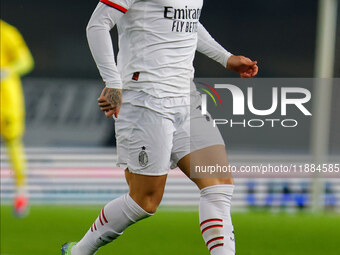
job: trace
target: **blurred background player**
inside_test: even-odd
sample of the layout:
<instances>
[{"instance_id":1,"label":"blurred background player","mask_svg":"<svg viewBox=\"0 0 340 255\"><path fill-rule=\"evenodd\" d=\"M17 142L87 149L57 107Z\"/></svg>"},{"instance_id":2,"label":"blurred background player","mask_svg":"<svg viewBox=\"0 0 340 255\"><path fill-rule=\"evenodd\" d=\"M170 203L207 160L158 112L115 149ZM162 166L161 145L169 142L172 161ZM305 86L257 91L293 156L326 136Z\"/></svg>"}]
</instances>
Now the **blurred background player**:
<instances>
[{"instance_id":1,"label":"blurred background player","mask_svg":"<svg viewBox=\"0 0 340 255\"><path fill-rule=\"evenodd\" d=\"M26 162L22 139L24 131L25 121L24 97L21 85L20 77L28 73L33 69L34 63L31 53L19 31L15 28L2 20L0 20L1 24L1 110L1 136L4 140L8 151L11 167L14 172L16 180L16 194L14 200L14 211L17 216L25 216L27 212L28 200L26 189Z\"/></svg>"}]
</instances>

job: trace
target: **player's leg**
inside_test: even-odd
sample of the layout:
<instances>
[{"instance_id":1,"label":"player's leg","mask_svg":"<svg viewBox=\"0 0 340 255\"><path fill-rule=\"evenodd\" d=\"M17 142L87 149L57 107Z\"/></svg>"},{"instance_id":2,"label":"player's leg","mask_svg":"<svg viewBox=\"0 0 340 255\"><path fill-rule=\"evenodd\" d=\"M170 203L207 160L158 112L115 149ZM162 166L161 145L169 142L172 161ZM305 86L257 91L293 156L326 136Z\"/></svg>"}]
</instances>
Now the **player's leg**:
<instances>
[{"instance_id":1,"label":"player's leg","mask_svg":"<svg viewBox=\"0 0 340 255\"><path fill-rule=\"evenodd\" d=\"M129 193L122 196L108 203L102 210L99 215L86 234L77 244L72 247L71 254L74 255L87 255L94 254L98 249L106 244L111 242L121 235L126 228L131 225L154 214L162 198L166 181L167 175L157 176L148 176L131 173L126 169L126 179L129 185Z\"/></svg>"},{"instance_id":2,"label":"player's leg","mask_svg":"<svg viewBox=\"0 0 340 255\"><path fill-rule=\"evenodd\" d=\"M93 254L100 247L112 241L122 234L125 228L134 223L150 216L155 212L162 198L169 166L172 143L172 137L173 131L172 122L159 114L144 107L135 106L129 103L123 103L120 112L120 116L116 120L115 125L117 142L118 164L120 167L125 169L125 175L129 188L129 193L108 203L101 212L98 217L82 240L72 248L72 255L88 255Z\"/></svg>"},{"instance_id":3,"label":"player's leg","mask_svg":"<svg viewBox=\"0 0 340 255\"><path fill-rule=\"evenodd\" d=\"M195 166L205 167L206 166L228 166L228 161L223 139L217 127L212 126L211 116L201 114L200 105L202 101L199 94L193 93L191 99L191 106L190 113L181 126L176 131L174 135L174 144L172 154L172 159L189 178L197 185L200 190L200 201L199 210L201 231L206 244L209 250L212 255L231 255L235 253L235 246L233 228L230 213L231 200L234 187L234 183L230 173L222 175L206 175L195 172Z\"/></svg>"},{"instance_id":4,"label":"player's leg","mask_svg":"<svg viewBox=\"0 0 340 255\"><path fill-rule=\"evenodd\" d=\"M24 103L22 90L20 82L16 80L10 80L1 83L1 134L5 141L11 167L15 177L16 192L14 200L14 211L17 216L25 216L27 212L28 198L26 188L26 160L22 138L24 131Z\"/></svg>"},{"instance_id":5,"label":"player's leg","mask_svg":"<svg viewBox=\"0 0 340 255\"><path fill-rule=\"evenodd\" d=\"M212 255L230 255L235 254L235 250L234 229L232 223L230 212L231 200L234 188L234 184L233 180L229 174L221 178L207 178L201 177L195 178L191 178L190 173L195 165L204 166L215 165L226 166L228 165L228 161L224 145L216 145L195 151L184 157L178 162L178 165L183 172L197 185L200 190L200 200L199 211L201 232L204 240L209 250Z\"/></svg>"},{"instance_id":6,"label":"player's leg","mask_svg":"<svg viewBox=\"0 0 340 255\"><path fill-rule=\"evenodd\" d=\"M13 138L9 139L6 139L5 143L8 150L8 152L12 168L14 171L16 179L16 189L20 194L20 192L25 190L26 184L27 182L25 169L26 171L26 162L24 150L22 140L21 138Z\"/></svg>"},{"instance_id":7,"label":"player's leg","mask_svg":"<svg viewBox=\"0 0 340 255\"><path fill-rule=\"evenodd\" d=\"M5 143L8 151L9 157L14 174L15 178L16 192L14 200L14 211L17 216L25 216L27 212L28 204L27 186L26 188L27 183L26 168L26 160L22 140L21 138L13 138L11 139L7 139Z\"/></svg>"},{"instance_id":8,"label":"player's leg","mask_svg":"<svg viewBox=\"0 0 340 255\"><path fill-rule=\"evenodd\" d=\"M125 169L125 174L129 187L129 195L142 209L151 214L155 213L162 199L164 191L167 175L157 176L149 176L137 174L132 173Z\"/></svg>"}]
</instances>

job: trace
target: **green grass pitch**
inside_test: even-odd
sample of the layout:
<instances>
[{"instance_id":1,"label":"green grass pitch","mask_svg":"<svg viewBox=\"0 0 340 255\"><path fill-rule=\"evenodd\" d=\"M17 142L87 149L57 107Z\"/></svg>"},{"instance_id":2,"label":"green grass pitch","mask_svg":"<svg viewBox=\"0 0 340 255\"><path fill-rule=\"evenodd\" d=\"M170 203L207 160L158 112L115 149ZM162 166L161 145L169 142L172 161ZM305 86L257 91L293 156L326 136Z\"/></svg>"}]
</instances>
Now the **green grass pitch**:
<instances>
[{"instance_id":1,"label":"green grass pitch","mask_svg":"<svg viewBox=\"0 0 340 255\"><path fill-rule=\"evenodd\" d=\"M290 214L286 213L249 212L245 213L233 213L237 250L237 254L246 255L273 255L318 254L332 255L339 254L340 226L340 216L334 213L315 215L304 213ZM67 241L79 240L95 219L101 208L97 207L37 206L32 207L29 217L22 219L13 218L10 206L1 206L1 255L58 255L62 244ZM101 255L134 255L138 254L143 255L205 255L209 254L200 235L198 223L198 213L193 211L182 211L163 208L154 216L136 224L125 231L124 235L111 244L104 247L96 254Z\"/></svg>"}]
</instances>

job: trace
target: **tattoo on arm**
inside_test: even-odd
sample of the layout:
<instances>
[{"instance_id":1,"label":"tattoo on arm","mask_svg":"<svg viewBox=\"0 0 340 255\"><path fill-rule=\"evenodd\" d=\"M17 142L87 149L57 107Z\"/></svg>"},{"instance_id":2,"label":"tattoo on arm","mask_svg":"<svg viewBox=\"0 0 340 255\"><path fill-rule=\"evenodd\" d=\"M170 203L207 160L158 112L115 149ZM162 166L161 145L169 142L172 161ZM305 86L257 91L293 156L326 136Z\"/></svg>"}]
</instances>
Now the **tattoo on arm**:
<instances>
[{"instance_id":1,"label":"tattoo on arm","mask_svg":"<svg viewBox=\"0 0 340 255\"><path fill-rule=\"evenodd\" d=\"M108 95L107 96L108 100L111 104L113 107L117 107L121 106L122 102L122 91L119 89L108 89L104 92L104 96Z\"/></svg>"}]
</instances>

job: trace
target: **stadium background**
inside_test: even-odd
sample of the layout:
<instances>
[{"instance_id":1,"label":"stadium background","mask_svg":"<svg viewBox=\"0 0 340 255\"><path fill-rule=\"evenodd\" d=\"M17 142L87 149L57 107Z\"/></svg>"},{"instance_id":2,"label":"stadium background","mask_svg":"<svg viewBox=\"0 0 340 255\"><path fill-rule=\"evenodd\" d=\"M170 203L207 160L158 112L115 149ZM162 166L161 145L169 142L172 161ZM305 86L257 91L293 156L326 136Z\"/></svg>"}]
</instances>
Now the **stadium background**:
<instances>
[{"instance_id":1,"label":"stadium background","mask_svg":"<svg viewBox=\"0 0 340 255\"><path fill-rule=\"evenodd\" d=\"M1 0L1 18L18 28L23 35L34 56L36 64L34 71L23 79L26 102L27 128L25 139L29 164L29 188L33 205L31 213L27 219L19 220L12 218L9 205L13 194L13 183L4 148L1 149L1 254L56 254L60 244L71 239L79 239L97 213L101 205L127 191L121 170L114 168L115 155L113 121L107 119L96 107L96 99L103 85L87 45L85 27L98 1L65 1L20 0L16 1ZM309 207L311 179L243 179L235 180L238 185L234 199L234 220L237 230L239 254L337 254L336 237L340 236L340 220L338 215L340 199L340 179L324 179L324 192L322 199L327 202L326 212L315 214L300 209ZM216 40L235 54L242 54L258 60L260 68L259 77L291 78L314 77L318 1L296 0L250 1L205 1L201 21ZM126 233L137 242L130 250L126 241L122 240L115 246L106 247L100 254L122 253L131 254L139 250L141 254L159 254L156 247L167 247L168 254L205 254L200 238L196 232L197 214L193 211L197 208L198 194L194 186L176 170L170 173L162 208L154 221L148 221ZM231 160L237 161L241 157L255 158L275 151L274 158L288 152L303 161L310 153L309 129L296 135L303 138L291 146L281 147L277 144L260 143L255 137L237 137L237 130L230 143L229 153ZM340 149L340 106L339 101L340 87L333 87L331 130L329 134L331 156L337 160ZM197 77L236 77L217 64L198 53L194 63ZM148 226L148 231L157 233L156 224L169 228L169 235L160 235L155 247L141 247L148 239L135 240L143 234L143 226ZM182 239L176 246L170 245L175 230L168 222L183 220L192 227L192 232L183 232ZM340 77L340 18L338 18L338 26L334 72L336 77ZM46 241L46 245L35 244L36 235ZM194 238L189 241L185 236L193 234ZM258 233L259 230L263 235L260 239ZM112 32L116 43L116 33ZM169 240L168 245L163 240Z\"/></svg>"}]
</instances>

